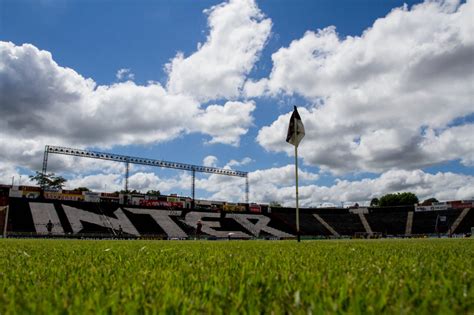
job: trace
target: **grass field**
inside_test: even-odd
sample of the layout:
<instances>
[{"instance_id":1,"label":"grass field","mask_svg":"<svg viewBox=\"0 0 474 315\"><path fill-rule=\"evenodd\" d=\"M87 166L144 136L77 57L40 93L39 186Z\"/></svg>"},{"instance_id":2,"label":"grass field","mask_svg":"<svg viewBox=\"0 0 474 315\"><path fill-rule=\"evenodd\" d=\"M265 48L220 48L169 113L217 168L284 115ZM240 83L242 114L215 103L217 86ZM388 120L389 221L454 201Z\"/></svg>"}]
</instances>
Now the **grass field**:
<instances>
[{"instance_id":1,"label":"grass field","mask_svg":"<svg viewBox=\"0 0 474 315\"><path fill-rule=\"evenodd\" d=\"M26 240L0 239L0 314L165 313L169 314L208 313L218 314L263 313L325 314L330 313L375 314L474 314L474 239L374 240L306 241L299 243L292 241L84 241L76 240Z\"/></svg>"}]
</instances>

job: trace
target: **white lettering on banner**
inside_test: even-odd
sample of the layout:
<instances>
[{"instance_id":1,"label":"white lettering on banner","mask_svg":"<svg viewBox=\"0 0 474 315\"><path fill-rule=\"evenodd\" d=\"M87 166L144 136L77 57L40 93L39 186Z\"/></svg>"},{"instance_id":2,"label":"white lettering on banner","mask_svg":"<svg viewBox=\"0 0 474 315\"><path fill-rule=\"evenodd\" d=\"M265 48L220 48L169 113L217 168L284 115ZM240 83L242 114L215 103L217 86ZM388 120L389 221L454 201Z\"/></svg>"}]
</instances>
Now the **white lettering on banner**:
<instances>
[{"instance_id":1,"label":"white lettering on banner","mask_svg":"<svg viewBox=\"0 0 474 315\"><path fill-rule=\"evenodd\" d=\"M121 226L122 232L133 235L139 235L139 233L121 209L118 209L113 213L117 218L110 217L108 216L86 211L76 208L65 205L62 206L70 223L74 233L78 233L83 230L83 225L81 221L91 223L108 228L111 228L119 232Z\"/></svg>"},{"instance_id":2,"label":"white lettering on banner","mask_svg":"<svg viewBox=\"0 0 474 315\"><path fill-rule=\"evenodd\" d=\"M51 233L54 234L64 234L64 230L59 220L59 218L55 209L54 204L50 203L42 203L30 202L29 205L35 227L37 233L49 233L47 229L47 225L50 220L53 225Z\"/></svg>"},{"instance_id":3,"label":"white lettering on banner","mask_svg":"<svg viewBox=\"0 0 474 315\"><path fill-rule=\"evenodd\" d=\"M447 210L448 208L449 207L445 204L443 204L441 205L421 206L415 206L415 210L416 212L429 211L438 211Z\"/></svg>"},{"instance_id":4,"label":"white lettering on banner","mask_svg":"<svg viewBox=\"0 0 474 315\"><path fill-rule=\"evenodd\" d=\"M274 236L279 237L293 237L293 235L284 232L268 226L271 219L267 216L254 214L227 214L225 218L232 218L248 230L255 236L259 237L262 230ZM253 220L257 219L258 221L255 223L250 222L253 218Z\"/></svg>"},{"instance_id":5,"label":"white lettering on banner","mask_svg":"<svg viewBox=\"0 0 474 315\"><path fill-rule=\"evenodd\" d=\"M186 238L187 234L169 217L172 216L180 216L182 211L162 211L151 209L123 208L126 210L133 213L137 214L141 214L150 215L160 227L164 230L168 237L173 238Z\"/></svg>"},{"instance_id":6,"label":"white lettering on banner","mask_svg":"<svg viewBox=\"0 0 474 315\"><path fill-rule=\"evenodd\" d=\"M220 218L220 214L218 213L193 212L189 212L185 218L185 223L195 228L198 221L201 220L202 226L202 232L216 237L228 237L229 233L234 233L231 235L235 238L249 238L250 236L244 232L238 231L218 231L213 228L221 228L221 225L219 221L205 221L201 219L206 218Z\"/></svg>"}]
</instances>

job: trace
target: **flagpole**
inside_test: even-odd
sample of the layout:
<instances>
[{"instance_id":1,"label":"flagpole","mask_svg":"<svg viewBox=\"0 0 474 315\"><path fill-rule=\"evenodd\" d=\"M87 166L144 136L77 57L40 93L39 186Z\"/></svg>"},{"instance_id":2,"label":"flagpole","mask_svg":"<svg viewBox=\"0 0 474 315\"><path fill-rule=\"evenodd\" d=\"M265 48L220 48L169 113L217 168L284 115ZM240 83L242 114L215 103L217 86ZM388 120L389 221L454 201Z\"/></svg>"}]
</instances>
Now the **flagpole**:
<instances>
[{"instance_id":1,"label":"flagpole","mask_svg":"<svg viewBox=\"0 0 474 315\"><path fill-rule=\"evenodd\" d=\"M297 149L298 145L295 145L295 171L296 191L296 225L297 237L297 241L300 242L300 234L299 215L299 202L298 181L298 153L297 155L298 150ZM295 128L294 129L294 134L296 140L297 138L297 125L296 116L294 119L294 124Z\"/></svg>"},{"instance_id":2,"label":"flagpole","mask_svg":"<svg viewBox=\"0 0 474 315\"><path fill-rule=\"evenodd\" d=\"M295 184L296 192L296 227L297 241L300 242L301 235L300 231L299 212L299 203L298 180L298 155L297 148L300 142L305 135L304 126L302 122L296 106L294 106L294 110L290 119L288 131L286 141L287 142L295 146L295 178L296 186Z\"/></svg>"}]
</instances>

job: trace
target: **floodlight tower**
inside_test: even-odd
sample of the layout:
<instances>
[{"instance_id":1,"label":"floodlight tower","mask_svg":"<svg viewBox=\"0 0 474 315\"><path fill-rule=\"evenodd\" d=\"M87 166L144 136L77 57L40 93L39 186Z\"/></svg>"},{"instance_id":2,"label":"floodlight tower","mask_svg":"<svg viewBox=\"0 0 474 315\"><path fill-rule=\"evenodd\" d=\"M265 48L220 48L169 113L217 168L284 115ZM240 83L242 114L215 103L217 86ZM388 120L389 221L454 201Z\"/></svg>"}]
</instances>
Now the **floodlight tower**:
<instances>
[{"instance_id":1,"label":"floodlight tower","mask_svg":"<svg viewBox=\"0 0 474 315\"><path fill-rule=\"evenodd\" d=\"M160 160L136 157L93 151L56 146L46 145L44 153L42 173L44 177L47 174L48 154L56 154L106 160L125 163L125 191L128 191L129 179L129 172L130 164L136 164L156 167L176 169L190 171L192 172L192 187L191 189L193 204L195 199L195 182L196 172L215 174L238 177L242 177L246 179L245 184L245 202L249 203L249 189L248 172L218 168L214 167L194 165ZM42 183L42 187L44 190L44 183Z\"/></svg>"}]
</instances>

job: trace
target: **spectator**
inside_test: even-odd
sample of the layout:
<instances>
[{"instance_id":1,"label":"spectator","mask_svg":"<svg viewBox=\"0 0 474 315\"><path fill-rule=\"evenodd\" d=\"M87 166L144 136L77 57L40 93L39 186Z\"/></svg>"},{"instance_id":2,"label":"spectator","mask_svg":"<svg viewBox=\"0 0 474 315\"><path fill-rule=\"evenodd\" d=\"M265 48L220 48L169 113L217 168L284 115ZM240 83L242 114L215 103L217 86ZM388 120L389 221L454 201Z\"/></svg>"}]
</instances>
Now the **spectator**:
<instances>
[{"instance_id":1,"label":"spectator","mask_svg":"<svg viewBox=\"0 0 474 315\"><path fill-rule=\"evenodd\" d=\"M47 231L48 231L48 235L51 235L52 234L52 230L54 226L54 225L51 221L50 219L46 225Z\"/></svg>"},{"instance_id":2,"label":"spectator","mask_svg":"<svg viewBox=\"0 0 474 315\"><path fill-rule=\"evenodd\" d=\"M202 231L202 224L201 220L198 220L196 228L196 235L197 239L200 239Z\"/></svg>"}]
</instances>

